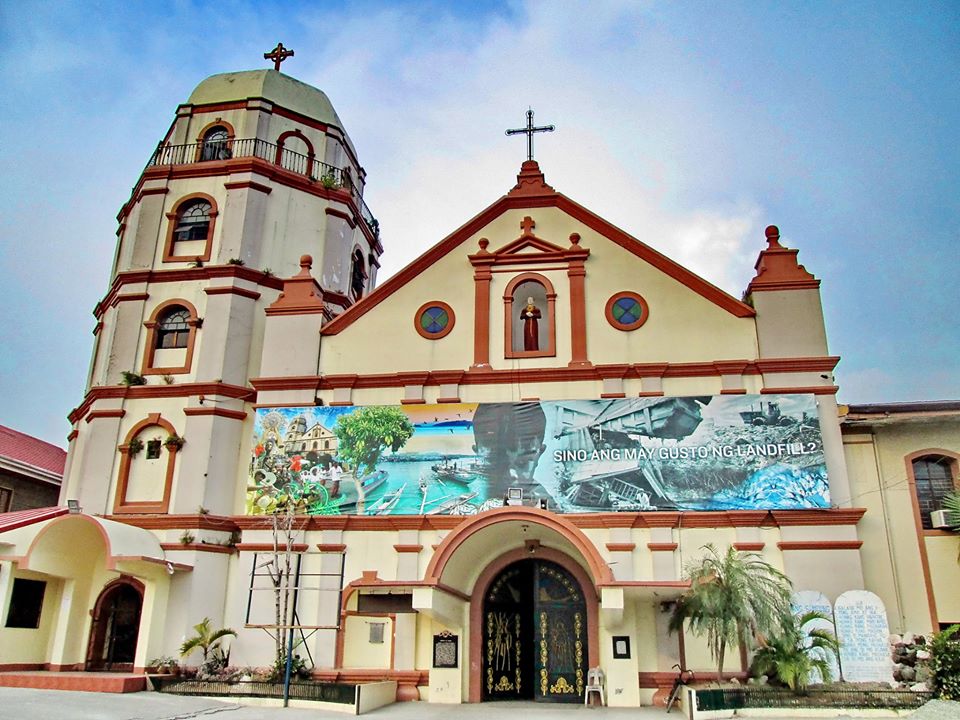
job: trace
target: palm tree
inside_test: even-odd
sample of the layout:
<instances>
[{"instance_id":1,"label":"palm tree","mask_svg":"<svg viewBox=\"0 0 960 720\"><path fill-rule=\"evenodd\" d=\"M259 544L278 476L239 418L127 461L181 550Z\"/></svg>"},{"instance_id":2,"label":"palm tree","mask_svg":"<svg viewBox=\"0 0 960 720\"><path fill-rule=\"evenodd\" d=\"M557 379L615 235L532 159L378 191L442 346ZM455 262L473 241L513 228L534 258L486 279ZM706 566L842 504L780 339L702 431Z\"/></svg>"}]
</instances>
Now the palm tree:
<instances>
[{"instance_id":1,"label":"palm tree","mask_svg":"<svg viewBox=\"0 0 960 720\"><path fill-rule=\"evenodd\" d=\"M791 582L785 575L754 553L741 553L732 547L722 556L712 543L702 547L706 552L703 557L687 566L684 577L691 581L691 588L677 602L669 624L670 632L682 632L685 622L694 635L706 634L711 655L717 662L717 682L721 681L726 647L735 643L745 645L760 635L774 635L782 630L784 618L790 611Z\"/></svg>"},{"instance_id":2,"label":"palm tree","mask_svg":"<svg viewBox=\"0 0 960 720\"><path fill-rule=\"evenodd\" d=\"M839 651L839 642L834 633L822 628L811 628L804 633L804 627L815 619L830 620L825 614L810 610L798 618L792 614L785 618L783 623L784 631L766 642L756 651L751 668L752 676L766 675L774 677L798 694L805 690L814 671L818 671L824 682L832 681L832 666L830 656L837 658Z\"/></svg>"},{"instance_id":3,"label":"palm tree","mask_svg":"<svg viewBox=\"0 0 960 720\"><path fill-rule=\"evenodd\" d=\"M215 631L211 630L211 620L208 616L199 623L193 627L197 634L184 641L180 649L181 657L185 657L197 648L202 649L204 664L208 661L210 653L219 649L221 640L228 636L236 636L237 632L228 628L222 628Z\"/></svg>"}]
</instances>

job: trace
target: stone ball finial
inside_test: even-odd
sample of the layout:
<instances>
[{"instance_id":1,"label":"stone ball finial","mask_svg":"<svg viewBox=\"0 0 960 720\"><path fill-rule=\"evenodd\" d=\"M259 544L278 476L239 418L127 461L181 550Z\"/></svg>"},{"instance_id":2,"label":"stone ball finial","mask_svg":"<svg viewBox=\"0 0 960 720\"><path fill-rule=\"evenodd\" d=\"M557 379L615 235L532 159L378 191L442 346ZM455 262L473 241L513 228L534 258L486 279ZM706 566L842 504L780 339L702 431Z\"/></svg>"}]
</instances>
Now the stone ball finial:
<instances>
[{"instance_id":1,"label":"stone ball finial","mask_svg":"<svg viewBox=\"0 0 960 720\"><path fill-rule=\"evenodd\" d=\"M490 241L486 238L480 238L478 242L481 251L486 252Z\"/></svg>"},{"instance_id":2,"label":"stone ball finial","mask_svg":"<svg viewBox=\"0 0 960 720\"><path fill-rule=\"evenodd\" d=\"M579 245L581 237L578 233L572 233L569 237L571 244L571 248Z\"/></svg>"},{"instance_id":3,"label":"stone ball finial","mask_svg":"<svg viewBox=\"0 0 960 720\"><path fill-rule=\"evenodd\" d=\"M313 260L312 256L308 254L303 254L300 258L299 264L302 269L310 270L312 268L312 264Z\"/></svg>"},{"instance_id":4,"label":"stone ball finial","mask_svg":"<svg viewBox=\"0 0 960 720\"><path fill-rule=\"evenodd\" d=\"M779 245L779 241L780 233L779 228L775 225L770 225L765 230L765 235L768 242L771 247Z\"/></svg>"}]
</instances>

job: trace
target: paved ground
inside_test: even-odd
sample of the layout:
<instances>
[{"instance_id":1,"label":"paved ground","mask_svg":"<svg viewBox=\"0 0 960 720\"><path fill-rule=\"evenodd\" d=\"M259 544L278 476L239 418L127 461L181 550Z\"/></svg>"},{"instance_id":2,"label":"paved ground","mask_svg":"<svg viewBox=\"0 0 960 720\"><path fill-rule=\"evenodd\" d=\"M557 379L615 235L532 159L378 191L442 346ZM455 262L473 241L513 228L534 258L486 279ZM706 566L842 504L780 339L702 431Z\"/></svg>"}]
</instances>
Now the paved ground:
<instances>
[{"instance_id":1,"label":"paved ground","mask_svg":"<svg viewBox=\"0 0 960 720\"><path fill-rule=\"evenodd\" d=\"M0 720L341 720L345 720L352 715L310 708L276 708L245 706L218 700L167 695L152 692L109 694L8 688L0 688ZM669 717L680 720L684 717L678 710L667 716L661 708L589 708L579 705L550 705L527 702L504 702L495 704L444 705L423 703L399 703L376 710L368 715L373 720L489 720L494 706L499 716L515 720L521 715L527 720L650 720ZM954 720L960 716L960 704L934 701L916 713L918 720ZM764 716L764 720L795 720L787 715L779 717Z\"/></svg>"},{"instance_id":2,"label":"paved ground","mask_svg":"<svg viewBox=\"0 0 960 720\"><path fill-rule=\"evenodd\" d=\"M191 720L195 718L204 720L346 720L352 716L348 714L310 708L278 708L243 706L220 700L167 695L151 692L112 694L10 688L0 688L0 720ZM495 704L503 717L514 720L521 714L528 720L587 720L591 718L615 720L647 720L666 717L662 709L646 708L589 708L579 705L548 705L529 702L521 703L504 702ZM372 720L487 720L491 713L491 704L442 705L417 702L393 704L364 715ZM681 712L675 711L669 717L682 720Z\"/></svg>"}]
</instances>

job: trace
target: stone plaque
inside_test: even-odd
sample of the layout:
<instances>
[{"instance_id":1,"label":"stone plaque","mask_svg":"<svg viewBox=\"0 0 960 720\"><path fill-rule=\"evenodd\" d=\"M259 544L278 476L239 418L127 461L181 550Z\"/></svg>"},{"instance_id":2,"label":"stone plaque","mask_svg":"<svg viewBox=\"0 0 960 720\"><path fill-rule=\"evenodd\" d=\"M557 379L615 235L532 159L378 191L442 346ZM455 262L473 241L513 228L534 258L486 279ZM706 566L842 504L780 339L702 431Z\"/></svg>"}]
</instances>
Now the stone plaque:
<instances>
[{"instance_id":1,"label":"stone plaque","mask_svg":"<svg viewBox=\"0 0 960 720\"><path fill-rule=\"evenodd\" d=\"M458 636L452 634L448 632L445 632L434 636L433 659L433 668L458 668Z\"/></svg>"},{"instance_id":2,"label":"stone plaque","mask_svg":"<svg viewBox=\"0 0 960 720\"><path fill-rule=\"evenodd\" d=\"M811 621L801 628L804 634L811 629L821 629L826 630L836 635L836 630L833 621L833 608L828 598L822 592L810 590L793 592L791 602L793 614L798 617L805 613L814 611L821 613L830 619L823 620L817 619ZM836 681L840 679L840 672L836 654L820 649L813 651L828 662L830 669L831 680ZM813 684L825 682L819 670L813 669L808 681ZM810 639L805 639L806 644L809 648Z\"/></svg>"},{"instance_id":3,"label":"stone plaque","mask_svg":"<svg viewBox=\"0 0 960 720\"><path fill-rule=\"evenodd\" d=\"M835 603L834 614L840 644L841 664L844 680L851 682L893 682L893 669L888 644L889 628L884 605L878 596L868 591L852 590L842 594Z\"/></svg>"}]
</instances>

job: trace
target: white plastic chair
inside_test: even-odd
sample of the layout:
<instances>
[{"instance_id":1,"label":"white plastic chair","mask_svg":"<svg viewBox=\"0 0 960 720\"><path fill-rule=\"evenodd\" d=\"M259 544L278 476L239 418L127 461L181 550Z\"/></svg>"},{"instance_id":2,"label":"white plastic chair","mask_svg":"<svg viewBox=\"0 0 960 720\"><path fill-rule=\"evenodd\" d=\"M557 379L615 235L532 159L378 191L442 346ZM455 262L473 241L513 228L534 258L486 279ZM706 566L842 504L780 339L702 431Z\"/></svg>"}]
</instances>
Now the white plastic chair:
<instances>
[{"instance_id":1,"label":"white plastic chair","mask_svg":"<svg viewBox=\"0 0 960 720\"><path fill-rule=\"evenodd\" d=\"M587 684L585 692L585 705L589 705L590 694L593 692L599 693L601 702L601 706L605 706L604 685L604 672L598 667L588 669L587 678Z\"/></svg>"}]
</instances>

